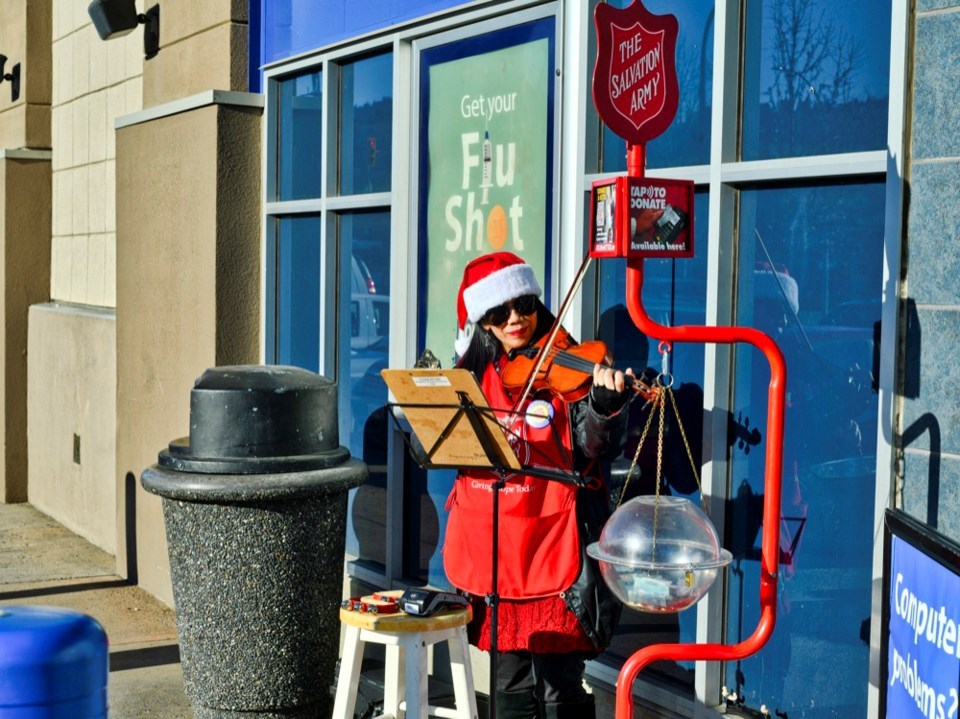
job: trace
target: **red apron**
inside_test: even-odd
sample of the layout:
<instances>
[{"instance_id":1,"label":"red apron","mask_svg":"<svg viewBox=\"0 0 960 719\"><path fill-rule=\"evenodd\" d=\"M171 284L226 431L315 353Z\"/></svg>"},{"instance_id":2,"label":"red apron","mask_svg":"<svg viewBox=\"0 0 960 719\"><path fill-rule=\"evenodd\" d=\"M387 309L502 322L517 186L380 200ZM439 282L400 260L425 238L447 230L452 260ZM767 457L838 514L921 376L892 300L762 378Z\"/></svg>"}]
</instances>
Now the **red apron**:
<instances>
[{"instance_id":1,"label":"red apron","mask_svg":"<svg viewBox=\"0 0 960 719\"><path fill-rule=\"evenodd\" d=\"M514 474L509 476L499 498L498 596L509 599L528 599L555 595L572 585L579 574L581 558L575 508L577 488L560 482ZM464 470L457 476L446 506L449 513L443 551L445 573L453 585L474 595L483 596L492 593L492 515L495 474L481 470ZM510 440L522 465L570 469L572 440L567 406L559 399L545 394L530 399L526 406L527 416L496 412L499 419L521 437ZM513 404L504 390L497 370L491 365L486 369L480 385L492 409L510 409Z\"/></svg>"}]
</instances>

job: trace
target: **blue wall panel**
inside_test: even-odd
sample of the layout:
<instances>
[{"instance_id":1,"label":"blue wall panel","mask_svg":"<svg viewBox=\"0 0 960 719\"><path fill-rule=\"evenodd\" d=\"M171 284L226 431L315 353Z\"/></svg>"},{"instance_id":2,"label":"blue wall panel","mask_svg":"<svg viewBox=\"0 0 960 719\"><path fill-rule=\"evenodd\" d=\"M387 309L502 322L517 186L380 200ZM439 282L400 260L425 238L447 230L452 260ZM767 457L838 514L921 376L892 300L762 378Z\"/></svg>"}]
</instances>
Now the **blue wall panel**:
<instances>
[{"instance_id":1,"label":"blue wall panel","mask_svg":"<svg viewBox=\"0 0 960 719\"><path fill-rule=\"evenodd\" d=\"M370 0L360 3L343 0L251 0L251 17L259 14L261 37L259 57L251 54L251 61L260 66L328 45L341 40L463 4L465 0Z\"/></svg>"}]
</instances>

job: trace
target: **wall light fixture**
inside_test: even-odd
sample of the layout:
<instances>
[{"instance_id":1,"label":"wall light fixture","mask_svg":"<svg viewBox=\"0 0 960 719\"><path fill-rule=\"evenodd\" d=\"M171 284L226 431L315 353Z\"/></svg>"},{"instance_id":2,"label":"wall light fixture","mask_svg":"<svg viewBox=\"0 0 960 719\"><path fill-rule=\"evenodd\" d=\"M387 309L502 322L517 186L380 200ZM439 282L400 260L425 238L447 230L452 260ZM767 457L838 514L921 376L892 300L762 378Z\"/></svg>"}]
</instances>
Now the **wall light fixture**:
<instances>
[{"instance_id":1,"label":"wall light fixture","mask_svg":"<svg viewBox=\"0 0 960 719\"><path fill-rule=\"evenodd\" d=\"M11 72L5 73L5 67L8 57L0 53L0 83L7 81L11 83L11 91L12 103L18 100L20 92L20 81L21 67L20 63L16 63L12 68Z\"/></svg>"}]
</instances>

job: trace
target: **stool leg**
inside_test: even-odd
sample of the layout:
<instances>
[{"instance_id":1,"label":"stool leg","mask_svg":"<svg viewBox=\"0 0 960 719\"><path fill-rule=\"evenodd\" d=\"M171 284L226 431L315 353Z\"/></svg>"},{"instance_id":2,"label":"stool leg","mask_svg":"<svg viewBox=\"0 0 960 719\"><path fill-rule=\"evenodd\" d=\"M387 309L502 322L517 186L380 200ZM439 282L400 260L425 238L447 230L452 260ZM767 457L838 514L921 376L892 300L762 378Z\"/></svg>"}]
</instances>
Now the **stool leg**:
<instances>
[{"instance_id":1,"label":"stool leg","mask_svg":"<svg viewBox=\"0 0 960 719\"><path fill-rule=\"evenodd\" d=\"M347 625L346 629L343 654L341 661L332 719L353 719L359 683L361 665L364 648L364 642L360 640L360 630L356 627Z\"/></svg>"},{"instance_id":2,"label":"stool leg","mask_svg":"<svg viewBox=\"0 0 960 719\"><path fill-rule=\"evenodd\" d=\"M426 719L428 710L428 699L427 678L428 672L426 643L418 633L411 636L405 647L405 653L406 719Z\"/></svg>"},{"instance_id":3,"label":"stool leg","mask_svg":"<svg viewBox=\"0 0 960 719\"><path fill-rule=\"evenodd\" d=\"M404 698L404 666L401 660L401 646L397 644L386 644L385 649L384 695L384 715L396 719L400 718L400 705Z\"/></svg>"},{"instance_id":4,"label":"stool leg","mask_svg":"<svg viewBox=\"0 0 960 719\"><path fill-rule=\"evenodd\" d=\"M457 632L456 637L448 638L448 643L451 665L451 671L458 719L477 719L478 715L475 691L470 663L469 648L467 638L466 627L461 627Z\"/></svg>"}]
</instances>

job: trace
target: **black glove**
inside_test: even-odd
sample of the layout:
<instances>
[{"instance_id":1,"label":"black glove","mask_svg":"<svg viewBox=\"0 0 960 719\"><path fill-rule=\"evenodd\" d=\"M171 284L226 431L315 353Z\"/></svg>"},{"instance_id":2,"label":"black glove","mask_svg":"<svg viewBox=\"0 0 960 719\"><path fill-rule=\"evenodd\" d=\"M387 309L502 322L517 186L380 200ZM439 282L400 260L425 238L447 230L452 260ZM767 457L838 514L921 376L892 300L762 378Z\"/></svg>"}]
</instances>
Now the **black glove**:
<instances>
[{"instance_id":1,"label":"black glove","mask_svg":"<svg viewBox=\"0 0 960 719\"><path fill-rule=\"evenodd\" d=\"M604 386L593 385L591 389L590 394L591 405L598 414L605 416L611 416L619 412L629 401L633 393L631 390L625 388L622 393Z\"/></svg>"}]
</instances>

